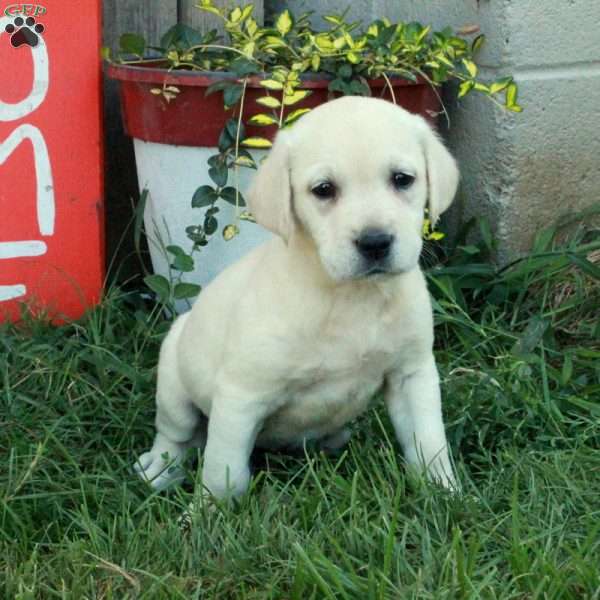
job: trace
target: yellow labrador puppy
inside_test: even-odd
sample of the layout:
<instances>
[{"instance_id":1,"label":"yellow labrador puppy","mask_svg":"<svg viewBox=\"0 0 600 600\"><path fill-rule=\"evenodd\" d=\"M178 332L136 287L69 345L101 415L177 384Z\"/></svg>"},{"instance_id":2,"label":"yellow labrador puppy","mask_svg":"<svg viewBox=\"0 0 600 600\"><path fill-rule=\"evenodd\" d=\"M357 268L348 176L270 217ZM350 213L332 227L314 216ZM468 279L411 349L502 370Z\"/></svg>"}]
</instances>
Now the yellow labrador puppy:
<instances>
[{"instance_id":1,"label":"yellow labrador puppy","mask_svg":"<svg viewBox=\"0 0 600 600\"><path fill-rule=\"evenodd\" d=\"M249 458L255 445L268 448L301 446L305 440L320 440L325 447L339 447L349 439L345 426L367 408L375 393L381 388L406 461L449 488L455 484L442 419L438 375L432 351L433 335L432 313L425 280L418 266L424 210L427 203L433 222L451 204L459 175L454 160L425 121L384 100L349 96L326 103L306 115L289 130L279 133L270 154L257 173L247 201L256 221L278 235L230 267L204 289L190 312L177 318L162 346L158 368L156 436L151 450L138 458L137 471L159 489L182 477L177 465L189 447L204 446L203 484L215 497L242 494L250 483Z\"/></svg>"}]
</instances>

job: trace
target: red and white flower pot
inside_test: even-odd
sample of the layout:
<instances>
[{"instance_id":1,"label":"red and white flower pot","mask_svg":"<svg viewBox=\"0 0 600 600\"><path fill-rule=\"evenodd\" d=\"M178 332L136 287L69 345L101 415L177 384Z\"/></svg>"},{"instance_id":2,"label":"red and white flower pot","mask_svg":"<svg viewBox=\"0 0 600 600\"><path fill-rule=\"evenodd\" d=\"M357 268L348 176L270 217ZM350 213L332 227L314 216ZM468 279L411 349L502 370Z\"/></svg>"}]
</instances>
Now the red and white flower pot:
<instances>
[{"instance_id":1,"label":"red and white flower pot","mask_svg":"<svg viewBox=\"0 0 600 600\"><path fill-rule=\"evenodd\" d=\"M214 185L209 177L207 159L218 152L218 138L232 112L224 109L222 94L216 93L206 96L206 87L222 79L234 79L234 75L222 73L207 73L186 70L168 71L160 61L129 65L110 64L107 70L108 76L119 81L124 126L127 134L133 138L140 190L148 190L144 219L154 271L159 274L169 277L169 260L164 250L165 245L174 244L186 249L192 246L185 232L186 226L203 222L203 209L191 208L192 193L201 185ZM240 234L226 242L218 232L201 251L196 261L195 271L185 274L184 280L204 286L226 267L272 235L252 222L240 221ZM394 80L394 95L399 105L430 120L439 110L439 99L429 84ZM327 78L315 78L304 81L302 87L313 93L293 108L312 108L327 101L330 97ZM266 110L254 101L266 93L258 78L252 78L247 86L245 99L244 120ZM235 220L235 207L220 201L219 223L223 226ZM176 86L180 92L169 103L160 95L151 93L151 89L164 86ZM370 82L373 95L392 100L383 79ZM246 127L247 136L272 137L273 128ZM254 171L241 168L239 183L242 194L247 188ZM253 157L258 160L265 154L265 150L252 150Z\"/></svg>"}]
</instances>

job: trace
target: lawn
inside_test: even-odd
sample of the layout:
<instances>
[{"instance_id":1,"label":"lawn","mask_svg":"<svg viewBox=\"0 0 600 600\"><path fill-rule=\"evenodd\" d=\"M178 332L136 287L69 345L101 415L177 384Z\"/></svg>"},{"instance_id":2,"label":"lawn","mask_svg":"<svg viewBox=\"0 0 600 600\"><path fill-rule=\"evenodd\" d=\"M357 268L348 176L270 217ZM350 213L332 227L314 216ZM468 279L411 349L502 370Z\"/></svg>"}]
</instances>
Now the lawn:
<instances>
[{"instance_id":1,"label":"lawn","mask_svg":"<svg viewBox=\"0 0 600 600\"><path fill-rule=\"evenodd\" d=\"M191 469L188 485L157 495L130 472L135 455L149 446L153 433L153 390L158 347L169 325L161 309L136 290L110 289L104 302L80 322L53 329L40 319L0 328L0 597L9 599L58 598L149 599L232 598L275 599L546 598L567 599L600 598L600 235L580 232L558 247L552 231L540 233L530 256L498 270L485 260L492 244L487 228L482 226L482 242L455 247L428 269L436 316L437 349L448 434L463 491L455 495L408 477L385 412L380 405L355 424L352 442L340 456L324 456L309 448L303 456L265 454L254 457L255 476L251 491L237 503L202 509L189 532L182 532L176 521L191 499L196 471Z\"/></svg>"}]
</instances>

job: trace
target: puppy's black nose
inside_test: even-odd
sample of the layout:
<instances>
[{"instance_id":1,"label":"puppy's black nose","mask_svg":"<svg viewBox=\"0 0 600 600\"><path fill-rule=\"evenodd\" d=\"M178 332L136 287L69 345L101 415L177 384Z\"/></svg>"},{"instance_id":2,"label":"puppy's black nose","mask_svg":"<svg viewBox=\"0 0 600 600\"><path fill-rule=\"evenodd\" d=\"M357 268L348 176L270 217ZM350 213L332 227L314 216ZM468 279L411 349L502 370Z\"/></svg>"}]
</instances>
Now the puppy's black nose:
<instances>
[{"instance_id":1,"label":"puppy's black nose","mask_svg":"<svg viewBox=\"0 0 600 600\"><path fill-rule=\"evenodd\" d=\"M372 228L364 230L359 237L354 241L360 254L365 258L372 261L382 260L388 256L394 239L393 235L379 229Z\"/></svg>"}]
</instances>

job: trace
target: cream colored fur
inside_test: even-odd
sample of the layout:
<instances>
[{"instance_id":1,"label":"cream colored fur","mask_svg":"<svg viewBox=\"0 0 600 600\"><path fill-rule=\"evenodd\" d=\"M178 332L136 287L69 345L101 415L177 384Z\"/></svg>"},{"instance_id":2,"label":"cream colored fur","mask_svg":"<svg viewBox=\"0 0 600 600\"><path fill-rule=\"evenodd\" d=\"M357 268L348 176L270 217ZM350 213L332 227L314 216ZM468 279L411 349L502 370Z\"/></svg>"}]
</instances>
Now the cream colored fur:
<instances>
[{"instance_id":1,"label":"cream colored fur","mask_svg":"<svg viewBox=\"0 0 600 600\"><path fill-rule=\"evenodd\" d=\"M289 130L280 133L269 156L259 170L248 199L257 221L278 235L223 272L204 289L190 312L177 318L162 346L158 369L156 436L152 449L138 458L137 470L158 489L180 477L180 471L166 468L181 461L187 448L204 445L203 484L216 498L245 492L250 479L249 458L255 445L271 448L301 446L305 440L321 440L325 447L336 447L348 441L346 425L366 409L381 388L406 461L446 486L455 485L442 419L438 375L432 351L433 335L432 313L426 283L418 265L424 209L427 203L434 221L447 208L455 193L459 175L454 160L424 120L380 99L341 98L314 109ZM377 228L395 235L385 273L368 276L365 261L357 250L356 240L366 228ZM338 193L334 200L317 199L310 189L325 179L336 182ZM414 183L404 191L390 184L391 173L401 171L415 176Z\"/></svg>"}]
</instances>

